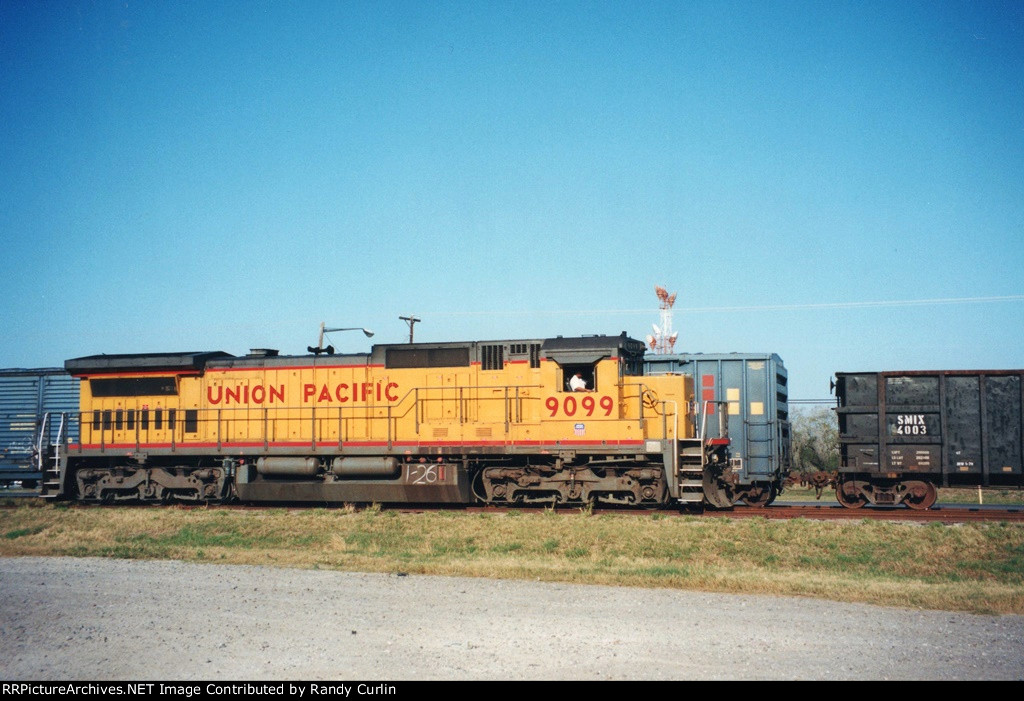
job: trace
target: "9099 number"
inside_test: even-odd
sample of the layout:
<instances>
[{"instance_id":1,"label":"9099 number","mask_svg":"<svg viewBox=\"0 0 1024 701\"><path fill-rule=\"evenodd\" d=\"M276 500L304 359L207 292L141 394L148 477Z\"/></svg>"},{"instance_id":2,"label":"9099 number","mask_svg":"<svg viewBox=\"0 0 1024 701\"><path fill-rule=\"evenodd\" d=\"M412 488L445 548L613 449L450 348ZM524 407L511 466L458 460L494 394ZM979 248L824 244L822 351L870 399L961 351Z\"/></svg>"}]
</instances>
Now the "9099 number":
<instances>
[{"instance_id":1,"label":"9099 number","mask_svg":"<svg viewBox=\"0 0 1024 701\"><path fill-rule=\"evenodd\" d=\"M586 395L579 399L573 395L567 395L561 401L556 397L552 396L545 399L545 405L552 418L561 413L570 418L582 412L589 417L599 410L604 412L604 416L610 416L614 407L614 400L606 394L596 399L593 395Z\"/></svg>"}]
</instances>

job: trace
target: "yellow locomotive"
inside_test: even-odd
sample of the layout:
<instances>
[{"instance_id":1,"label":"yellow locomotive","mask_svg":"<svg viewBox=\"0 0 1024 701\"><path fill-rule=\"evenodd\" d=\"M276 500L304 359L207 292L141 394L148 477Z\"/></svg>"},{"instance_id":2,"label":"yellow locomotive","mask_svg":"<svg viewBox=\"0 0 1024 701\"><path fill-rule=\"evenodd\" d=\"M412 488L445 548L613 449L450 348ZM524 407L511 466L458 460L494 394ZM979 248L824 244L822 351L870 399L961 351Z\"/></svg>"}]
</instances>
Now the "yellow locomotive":
<instances>
[{"instance_id":1,"label":"yellow locomotive","mask_svg":"<svg viewBox=\"0 0 1024 701\"><path fill-rule=\"evenodd\" d=\"M623 335L526 340L375 345L368 354L287 356L261 349L241 358L220 352L92 356L66 361L66 370L82 380L79 413L49 417L48 433L58 433L53 454L45 455L43 496L93 501L241 500L248 502L580 503L597 502L645 505L708 502L717 506L730 506L727 438L702 439L705 413L695 401L692 378L682 375L643 376L644 343Z\"/></svg>"}]
</instances>

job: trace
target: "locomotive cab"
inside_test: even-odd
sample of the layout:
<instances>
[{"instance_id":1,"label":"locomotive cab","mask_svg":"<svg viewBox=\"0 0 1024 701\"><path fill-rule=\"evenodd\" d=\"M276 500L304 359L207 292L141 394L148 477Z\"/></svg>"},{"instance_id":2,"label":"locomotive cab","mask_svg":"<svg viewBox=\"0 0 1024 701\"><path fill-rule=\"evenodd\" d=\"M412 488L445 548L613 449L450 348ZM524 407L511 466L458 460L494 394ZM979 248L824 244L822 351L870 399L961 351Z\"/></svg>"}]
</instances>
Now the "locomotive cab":
<instances>
[{"instance_id":1,"label":"locomotive cab","mask_svg":"<svg viewBox=\"0 0 1024 701\"><path fill-rule=\"evenodd\" d=\"M558 366L561 376L560 391L573 393L573 378L578 375L584 386L579 391L599 392L605 382L610 390L619 384L625 375L639 375L645 348L641 342L628 338L624 331L621 336L614 339L613 343L609 343L609 337L596 336L592 337L567 338L559 337L547 340L543 346L544 357ZM610 359L612 363L601 363Z\"/></svg>"}]
</instances>

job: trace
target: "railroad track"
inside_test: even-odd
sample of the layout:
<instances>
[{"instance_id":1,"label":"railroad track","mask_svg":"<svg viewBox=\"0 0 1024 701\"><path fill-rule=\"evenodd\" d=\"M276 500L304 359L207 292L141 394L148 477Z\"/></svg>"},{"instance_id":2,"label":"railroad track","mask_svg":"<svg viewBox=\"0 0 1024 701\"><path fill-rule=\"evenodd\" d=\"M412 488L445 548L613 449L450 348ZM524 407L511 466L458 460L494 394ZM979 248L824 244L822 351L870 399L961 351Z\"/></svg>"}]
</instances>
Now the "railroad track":
<instances>
[{"instance_id":1,"label":"railroad track","mask_svg":"<svg viewBox=\"0 0 1024 701\"><path fill-rule=\"evenodd\" d=\"M939 505L927 510L916 510L903 507L877 507L869 506L859 509L848 509L837 503L782 503L764 507L739 506L729 510L684 511L643 509L604 506L593 509L594 515L605 514L649 516L656 514L675 516L701 516L715 518L765 518L771 520L802 518L817 520L876 520L910 522L938 522L950 524L976 522L1024 522L1024 505L974 507L955 505ZM551 507L533 506L475 506L426 504L422 505L406 505L381 508L404 513L413 513L446 510L464 511L468 513L502 513L514 511L541 511ZM171 508L186 509L218 509L249 510L289 508L300 509L307 507L294 504L204 504L176 503ZM111 505L87 504L72 504L72 508L114 508L119 507L154 508L167 508L153 505L123 502ZM16 497L0 508L13 508L37 496L29 491L16 494L0 494L0 501L5 497ZM580 513L580 507L558 507L557 511L566 515Z\"/></svg>"}]
</instances>

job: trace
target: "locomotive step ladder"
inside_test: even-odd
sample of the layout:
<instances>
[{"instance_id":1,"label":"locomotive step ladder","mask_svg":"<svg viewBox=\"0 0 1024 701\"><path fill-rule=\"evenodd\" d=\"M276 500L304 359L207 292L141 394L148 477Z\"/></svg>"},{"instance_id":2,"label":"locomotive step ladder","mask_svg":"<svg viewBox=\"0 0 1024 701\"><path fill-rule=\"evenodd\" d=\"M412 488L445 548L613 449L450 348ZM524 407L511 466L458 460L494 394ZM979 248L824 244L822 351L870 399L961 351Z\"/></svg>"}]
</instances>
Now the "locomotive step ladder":
<instances>
[{"instance_id":1,"label":"locomotive step ladder","mask_svg":"<svg viewBox=\"0 0 1024 701\"><path fill-rule=\"evenodd\" d=\"M711 400L704 400L699 416L699 430L696 441L686 442L681 447L677 468L677 483L679 487L678 502L691 504L708 502L719 508L727 505L717 483L717 478L708 473L713 464L720 464L723 453L727 454L730 441L728 437L728 425L722 410L727 403ZM717 437L709 437L707 429L708 417L716 404L718 408L719 433Z\"/></svg>"},{"instance_id":2,"label":"locomotive step ladder","mask_svg":"<svg viewBox=\"0 0 1024 701\"><path fill-rule=\"evenodd\" d=\"M690 504L700 504L704 501L703 480L703 448L699 445L684 445L680 453L677 477L677 482L679 489L678 502Z\"/></svg>"},{"instance_id":3,"label":"locomotive step ladder","mask_svg":"<svg viewBox=\"0 0 1024 701\"><path fill-rule=\"evenodd\" d=\"M37 470L42 473L42 480L40 488L40 497L44 499L53 500L62 495L63 489L63 471L62 467L65 449L65 438L67 431L67 418L66 414L60 414L60 419L55 439L51 441L50 437L53 427L50 413L45 413L41 422L36 446L34 460Z\"/></svg>"}]
</instances>

